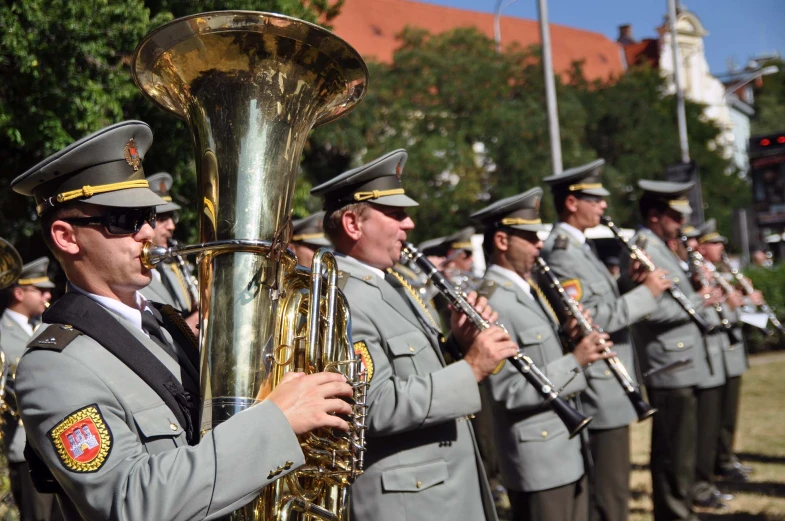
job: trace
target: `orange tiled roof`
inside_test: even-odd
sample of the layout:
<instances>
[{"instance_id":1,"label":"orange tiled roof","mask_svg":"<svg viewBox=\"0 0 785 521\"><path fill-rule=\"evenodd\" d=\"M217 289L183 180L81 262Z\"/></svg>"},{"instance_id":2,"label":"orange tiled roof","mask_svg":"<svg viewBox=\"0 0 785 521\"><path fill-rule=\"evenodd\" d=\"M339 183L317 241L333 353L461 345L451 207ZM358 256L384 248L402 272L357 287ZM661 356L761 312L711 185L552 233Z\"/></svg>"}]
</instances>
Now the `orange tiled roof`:
<instances>
[{"instance_id":1,"label":"orange tiled roof","mask_svg":"<svg viewBox=\"0 0 785 521\"><path fill-rule=\"evenodd\" d=\"M659 44L658 40L652 39L645 39L641 41L624 45L623 48L628 66L639 65L647 63L654 68L659 68Z\"/></svg>"},{"instance_id":2,"label":"orange tiled roof","mask_svg":"<svg viewBox=\"0 0 785 521\"><path fill-rule=\"evenodd\" d=\"M405 0L345 0L339 16L332 21L333 31L354 46L363 56L375 58L384 62L391 62L394 50L400 45L395 37L408 25L425 29L432 33L441 33L457 27L473 26L488 36L493 37L493 14L459 9ZM613 76L620 76L624 70L620 46L599 33L551 24L551 36L554 67L557 73L568 71L573 61L584 60L584 74L588 80L607 79ZM503 16L501 22L502 41L504 45L514 41L524 46L540 43L538 21Z\"/></svg>"}]
</instances>

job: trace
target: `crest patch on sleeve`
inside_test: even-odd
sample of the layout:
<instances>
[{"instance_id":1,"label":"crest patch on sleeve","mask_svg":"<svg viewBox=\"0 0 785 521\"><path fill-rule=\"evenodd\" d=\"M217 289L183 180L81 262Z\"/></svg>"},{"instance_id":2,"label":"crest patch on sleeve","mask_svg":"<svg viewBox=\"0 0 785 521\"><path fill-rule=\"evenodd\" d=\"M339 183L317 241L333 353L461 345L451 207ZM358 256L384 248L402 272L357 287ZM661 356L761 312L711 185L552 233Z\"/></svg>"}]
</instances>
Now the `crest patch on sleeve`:
<instances>
[{"instance_id":1,"label":"crest patch on sleeve","mask_svg":"<svg viewBox=\"0 0 785 521\"><path fill-rule=\"evenodd\" d=\"M583 295L583 291L582 286L580 279L571 279L560 282L565 291L571 298L579 303Z\"/></svg>"},{"instance_id":2,"label":"crest patch on sleeve","mask_svg":"<svg viewBox=\"0 0 785 521\"><path fill-rule=\"evenodd\" d=\"M374 372L374 364L367 346L364 341L358 341L353 344L355 355L360 359L361 365L361 370L364 370L367 374L367 382L370 383Z\"/></svg>"},{"instance_id":3,"label":"crest patch on sleeve","mask_svg":"<svg viewBox=\"0 0 785 521\"><path fill-rule=\"evenodd\" d=\"M111 450L112 440L112 435L99 410L97 404L92 404L76 411L57 424L48 434L61 461L68 470L79 473L88 473L98 471L106 461Z\"/></svg>"}]
</instances>

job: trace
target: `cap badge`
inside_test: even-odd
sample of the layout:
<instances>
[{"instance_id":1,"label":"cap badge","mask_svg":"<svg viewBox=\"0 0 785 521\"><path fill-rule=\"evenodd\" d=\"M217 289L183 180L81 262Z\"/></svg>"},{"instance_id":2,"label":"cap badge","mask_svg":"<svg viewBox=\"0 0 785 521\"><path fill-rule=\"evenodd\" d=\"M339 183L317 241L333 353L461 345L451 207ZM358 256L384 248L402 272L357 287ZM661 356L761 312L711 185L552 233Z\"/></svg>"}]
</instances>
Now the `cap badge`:
<instances>
[{"instance_id":1,"label":"cap badge","mask_svg":"<svg viewBox=\"0 0 785 521\"><path fill-rule=\"evenodd\" d=\"M159 185L159 191L160 193L165 194L167 191L166 183L163 181L161 181Z\"/></svg>"},{"instance_id":2,"label":"cap badge","mask_svg":"<svg viewBox=\"0 0 785 521\"><path fill-rule=\"evenodd\" d=\"M396 167L395 176L400 180L402 173L402 167L401 162L399 162Z\"/></svg>"},{"instance_id":3,"label":"cap badge","mask_svg":"<svg viewBox=\"0 0 785 521\"><path fill-rule=\"evenodd\" d=\"M535 197L534 202L534 206L535 210L539 211L540 204L540 200L539 197Z\"/></svg>"},{"instance_id":4,"label":"cap badge","mask_svg":"<svg viewBox=\"0 0 785 521\"><path fill-rule=\"evenodd\" d=\"M131 138L124 148L124 156L127 163L136 171L138 170L141 163L141 159L140 157L133 138Z\"/></svg>"}]
</instances>

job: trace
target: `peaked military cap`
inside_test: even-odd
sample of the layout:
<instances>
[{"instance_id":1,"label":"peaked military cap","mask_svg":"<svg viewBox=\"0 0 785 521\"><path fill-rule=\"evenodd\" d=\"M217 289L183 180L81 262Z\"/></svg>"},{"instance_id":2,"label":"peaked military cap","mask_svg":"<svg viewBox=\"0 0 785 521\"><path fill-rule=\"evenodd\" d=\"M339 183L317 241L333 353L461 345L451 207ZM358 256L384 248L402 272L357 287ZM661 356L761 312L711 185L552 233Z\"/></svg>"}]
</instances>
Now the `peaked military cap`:
<instances>
[{"instance_id":1,"label":"peaked military cap","mask_svg":"<svg viewBox=\"0 0 785 521\"><path fill-rule=\"evenodd\" d=\"M160 172L147 177L150 189L166 203L156 206L156 212L159 214L171 212L181 209L181 206L173 202L170 192L173 184L173 177L169 174L165 172Z\"/></svg>"},{"instance_id":2,"label":"peaked military cap","mask_svg":"<svg viewBox=\"0 0 785 521\"><path fill-rule=\"evenodd\" d=\"M325 212L321 211L304 218L293 221L293 234L291 242L304 244L317 247L330 247L331 243L325 236L323 226L323 219Z\"/></svg>"},{"instance_id":3,"label":"peaked military cap","mask_svg":"<svg viewBox=\"0 0 785 521\"><path fill-rule=\"evenodd\" d=\"M602 186L601 179L602 169L605 163L604 159L598 159L590 163L566 170L559 174L545 178L544 180L551 188L552 192L557 193L565 193L570 194L581 193L589 195L605 197L611 194Z\"/></svg>"},{"instance_id":4,"label":"peaked military cap","mask_svg":"<svg viewBox=\"0 0 785 521\"><path fill-rule=\"evenodd\" d=\"M45 159L12 181L11 186L17 193L35 197L38 215L42 214L55 207L73 202L78 202L115 207L147 207L161 205L166 202L150 190L142 166L142 159L152 143L152 131L148 125L139 121L125 121L107 127L79 140Z\"/></svg>"},{"instance_id":5,"label":"peaked military cap","mask_svg":"<svg viewBox=\"0 0 785 521\"><path fill-rule=\"evenodd\" d=\"M701 244L712 243L720 243L727 244L728 239L717 231L717 224L715 219L711 218L704 223L699 230L698 242Z\"/></svg>"},{"instance_id":6,"label":"peaked military cap","mask_svg":"<svg viewBox=\"0 0 785 521\"><path fill-rule=\"evenodd\" d=\"M671 208L685 215L689 215L693 212L686 194L694 187L694 182L675 182L644 180L639 180L638 185L643 191L642 198L648 198L658 200L666 204Z\"/></svg>"},{"instance_id":7,"label":"peaked military cap","mask_svg":"<svg viewBox=\"0 0 785 521\"><path fill-rule=\"evenodd\" d=\"M473 246L471 240L475 232L474 227L465 227L459 231L443 239L447 251L459 249L465 250L469 252L473 252Z\"/></svg>"},{"instance_id":8,"label":"peaked military cap","mask_svg":"<svg viewBox=\"0 0 785 521\"><path fill-rule=\"evenodd\" d=\"M506 198L496 202L472 214L471 219L487 226L493 225L500 228L504 227L533 232L542 231L548 228L542 224L539 212L543 191L540 187L535 187L521 194Z\"/></svg>"},{"instance_id":9,"label":"peaked military cap","mask_svg":"<svg viewBox=\"0 0 785 521\"><path fill-rule=\"evenodd\" d=\"M401 178L404 166L408 156L404 149L398 149L359 167L343 173L333 179L313 188L310 194L323 197L325 210L332 211L353 203L370 202L382 205L400 207L418 206L417 202L407 196L402 185Z\"/></svg>"},{"instance_id":10,"label":"peaked military cap","mask_svg":"<svg viewBox=\"0 0 785 521\"><path fill-rule=\"evenodd\" d=\"M445 237L437 237L439 238L430 239L422 242L416 247L423 255L430 256L444 257L447 254L447 250L445 246Z\"/></svg>"},{"instance_id":11,"label":"peaked military cap","mask_svg":"<svg viewBox=\"0 0 785 521\"><path fill-rule=\"evenodd\" d=\"M700 234L700 230L689 224L685 224L681 229L681 233L685 236L690 239L694 238L698 238Z\"/></svg>"},{"instance_id":12,"label":"peaked military cap","mask_svg":"<svg viewBox=\"0 0 785 521\"><path fill-rule=\"evenodd\" d=\"M21 275L16 284L22 286L32 286L43 289L51 289L56 286L49 278L48 273L49 259L46 257L41 257L31 262L23 265Z\"/></svg>"}]
</instances>

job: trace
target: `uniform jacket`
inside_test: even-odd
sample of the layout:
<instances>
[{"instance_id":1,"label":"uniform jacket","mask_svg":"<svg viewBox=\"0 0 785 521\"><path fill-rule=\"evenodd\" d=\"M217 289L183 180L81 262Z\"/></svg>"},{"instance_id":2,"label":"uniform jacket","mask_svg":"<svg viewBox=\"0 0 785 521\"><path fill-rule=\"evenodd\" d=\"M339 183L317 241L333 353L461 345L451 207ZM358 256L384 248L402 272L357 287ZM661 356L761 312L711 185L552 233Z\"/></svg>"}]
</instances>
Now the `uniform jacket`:
<instances>
[{"instance_id":1,"label":"uniform jacket","mask_svg":"<svg viewBox=\"0 0 785 521\"><path fill-rule=\"evenodd\" d=\"M190 312L193 308L192 302L180 267L174 262L161 262L156 268L161 277L161 281L154 276L149 285L141 290L142 295L149 300L164 304L168 304L181 311Z\"/></svg>"},{"instance_id":2,"label":"uniform jacket","mask_svg":"<svg viewBox=\"0 0 785 521\"><path fill-rule=\"evenodd\" d=\"M569 439L569 432L561 420L544 401L540 391L536 389L509 363L505 362L500 372L488 378L487 385L493 404L494 430L502 479L507 489L530 492L544 490L573 483L583 476L584 468L580 438ZM558 390L580 369L576 358L571 354L564 354L556 329L555 318L550 320L540 306L515 283L498 272L487 271L480 292L488 296L490 305L499 313L499 321L536 365L551 381ZM581 371L560 394L565 397L584 391L587 386L585 375Z\"/></svg>"},{"instance_id":3,"label":"uniform jacket","mask_svg":"<svg viewBox=\"0 0 785 521\"><path fill-rule=\"evenodd\" d=\"M13 376L19 360L22 356L30 339L29 335L15 320L11 318L6 310L0 318L0 346L6 357L6 369L8 373L8 378L6 384L6 400L12 408L16 409L14 393L15 387ZM6 456L9 462L19 463L25 460L23 453L26 439L24 429L18 418L6 413L3 429L3 442Z\"/></svg>"},{"instance_id":4,"label":"uniform jacket","mask_svg":"<svg viewBox=\"0 0 785 521\"><path fill-rule=\"evenodd\" d=\"M572 279L578 279L574 286L577 292L578 301L591 312L593 323L609 333L614 344L612 348L634 381L636 375L634 353L628 326L658 309L658 301L645 286L640 286L621 296L615 279L608 271L600 259L560 225L556 223L541 252L553 272L563 282ZM628 425L637 420L637 416L624 390L605 362L598 362L590 366L586 371L588 387L581 400L585 413L594 417L588 429L609 429ZM541 287L548 283L542 280ZM565 239L556 240L560 236Z\"/></svg>"},{"instance_id":5,"label":"uniform jacket","mask_svg":"<svg viewBox=\"0 0 785 521\"><path fill-rule=\"evenodd\" d=\"M723 361L727 378L737 377L745 373L748 368L748 364L747 353L745 349L743 330L740 320L740 316L743 312L742 306L735 310L728 312L728 319L734 327L734 332L737 338L742 339L740 343L732 344L729 342L723 346ZM735 282L735 278L729 273L721 272L717 272L717 276L725 277L732 286Z\"/></svg>"},{"instance_id":6,"label":"uniform jacket","mask_svg":"<svg viewBox=\"0 0 785 521\"><path fill-rule=\"evenodd\" d=\"M465 417L480 410L480 394L471 367L464 361L445 366L440 350L438 327L429 320L414 301L401 295L393 286L353 258L337 256L342 285L351 309L351 331L355 349L372 373L368 395L366 472L352 485L352 518L357 521L402 521L444 519L460 521L495 520L496 516L470 424Z\"/></svg>"},{"instance_id":7,"label":"uniform jacket","mask_svg":"<svg viewBox=\"0 0 785 521\"><path fill-rule=\"evenodd\" d=\"M715 326L715 330L712 334L704 335L704 341L708 364L709 374L703 381L699 382L698 387L702 389L717 387L724 384L726 380L726 372L724 362L724 352L730 345L729 336L720 328L721 322L720 316L717 311L713 306L703 307L703 316L709 324ZM730 319L735 313L728 310L723 306L726 316ZM690 277L689 270L684 275Z\"/></svg>"},{"instance_id":8,"label":"uniform jacket","mask_svg":"<svg viewBox=\"0 0 785 521\"><path fill-rule=\"evenodd\" d=\"M136 374L97 342L82 334L60 349L29 349L20 363L17 378L17 390L22 415L32 447L37 451L68 497L58 495L66 519L137 520L186 520L218 518L251 501L262 487L271 482L269 471L279 470L278 478L305 463L297 438L280 409L273 402L266 401L237 414L204 435L199 444L188 446L184 429L162 399ZM102 464L98 455L92 464L73 470L64 463L70 459L57 451L55 441L62 425L67 425L76 411L88 411L94 424L106 425L100 447L109 447ZM181 368L176 360L129 322L110 311L114 317L162 362L180 380ZM31 345L46 344L51 331L44 325Z\"/></svg>"},{"instance_id":9,"label":"uniform jacket","mask_svg":"<svg viewBox=\"0 0 785 521\"><path fill-rule=\"evenodd\" d=\"M709 367L704 343L700 330L691 320L688 315L672 297L664 294L660 299L656 310L631 326L633 342L640 361L642 373L648 372L682 359L691 360L691 364L660 372L650 377L645 384L657 388L678 388L695 386L709 378ZM667 270L668 275L681 292L690 300L694 308L700 313L703 309L701 297L695 292L677 257L671 252L663 241L648 229L641 229L631 241L636 244L642 235L645 243L644 251L656 267ZM628 291L635 287L628 275L630 260L629 255L623 255L621 261L621 270L620 287Z\"/></svg>"}]
</instances>

